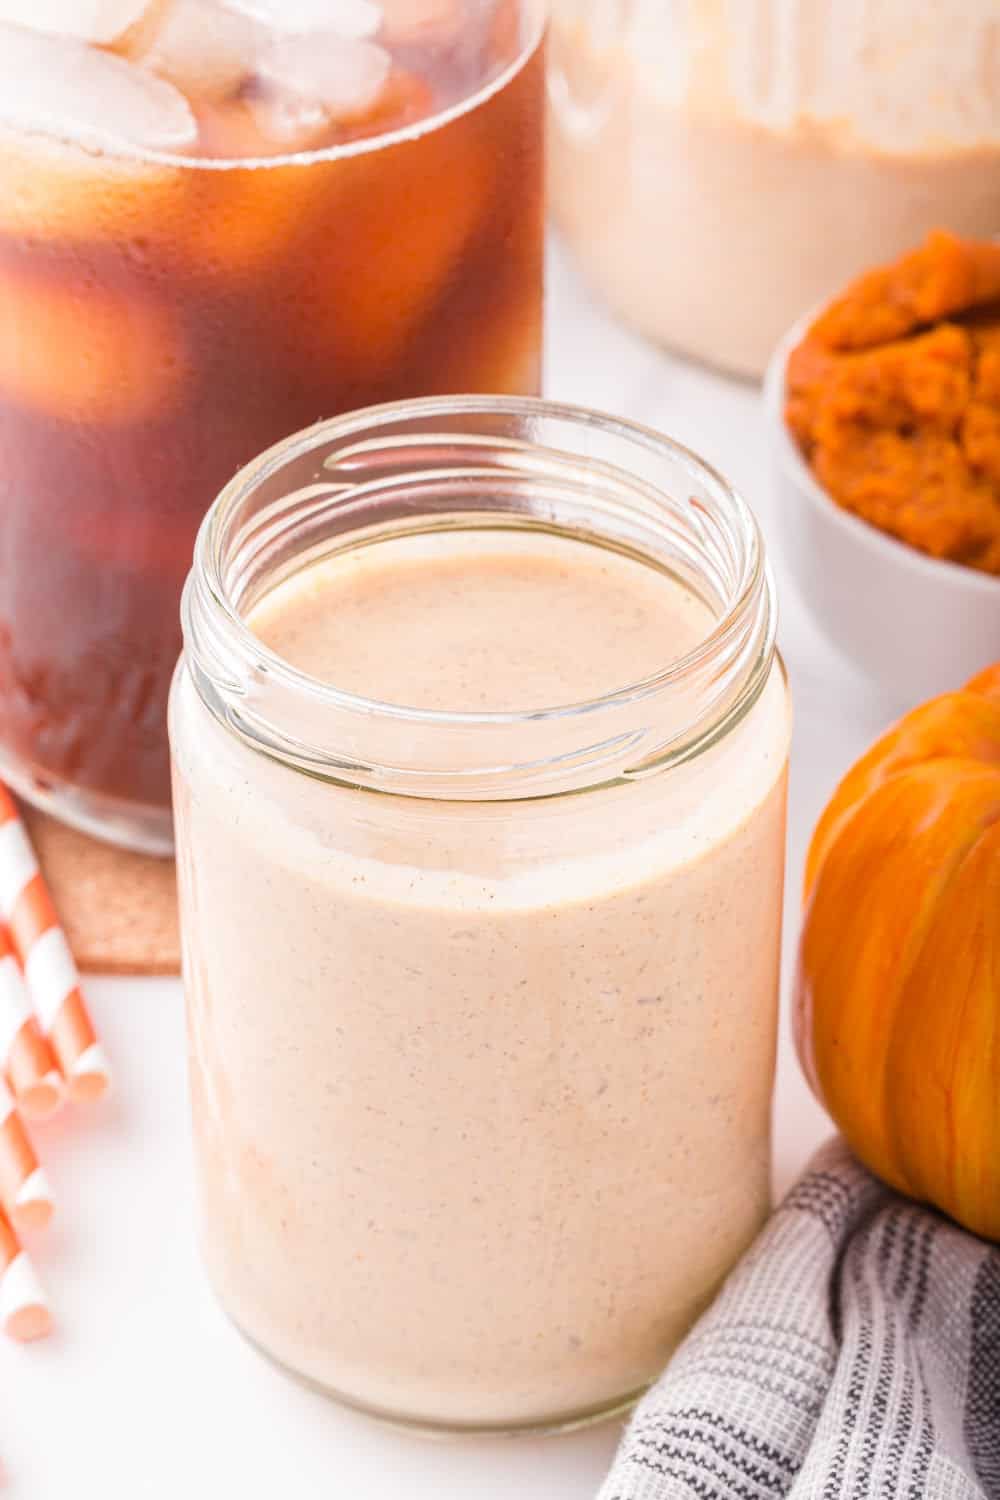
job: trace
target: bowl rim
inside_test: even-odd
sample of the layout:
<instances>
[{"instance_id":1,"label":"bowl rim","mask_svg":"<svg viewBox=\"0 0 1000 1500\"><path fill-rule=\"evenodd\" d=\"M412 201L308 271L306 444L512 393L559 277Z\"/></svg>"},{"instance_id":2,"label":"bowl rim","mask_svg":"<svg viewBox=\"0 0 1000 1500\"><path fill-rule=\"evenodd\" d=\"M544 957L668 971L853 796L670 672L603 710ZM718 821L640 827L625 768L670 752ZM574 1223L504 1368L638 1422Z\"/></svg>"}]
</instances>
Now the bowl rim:
<instances>
[{"instance_id":1,"label":"bowl rim","mask_svg":"<svg viewBox=\"0 0 1000 1500\"><path fill-rule=\"evenodd\" d=\"M799 318L780 340L770 357L765 375L763 393L767 421L771 431L772 448L783 468L796 485L831 523L889 563L896 562L941 585L971 590L1000 604L1000 578L948 559L935 558L906 542L892 536L843 508L815 477L788 428L784 415L787 363L791 353L826 303Z\"/></svg>"}]
</instances>

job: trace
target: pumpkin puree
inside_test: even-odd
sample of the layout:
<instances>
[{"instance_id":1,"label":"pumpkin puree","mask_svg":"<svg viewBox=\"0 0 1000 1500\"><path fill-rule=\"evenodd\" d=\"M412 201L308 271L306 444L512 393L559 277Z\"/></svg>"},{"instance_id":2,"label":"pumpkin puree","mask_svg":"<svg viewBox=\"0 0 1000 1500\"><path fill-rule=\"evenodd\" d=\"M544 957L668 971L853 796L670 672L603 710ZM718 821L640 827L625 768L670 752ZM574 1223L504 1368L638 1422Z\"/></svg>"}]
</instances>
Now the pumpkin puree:
<instances>
[{"instance_id":1,"label":"pumpkin puree","mask_svg":"<svg viewBox=\"0 0 1000 1500\"><path fill-rule=\"evenodd\" d=\"M920 249L860 277L817 318L788 360L786 419L819 481L839 505L887 533L928 554L1000 576L1000 244L962 240L944 231L935 231Z\"/></svg>"}]
</instances>

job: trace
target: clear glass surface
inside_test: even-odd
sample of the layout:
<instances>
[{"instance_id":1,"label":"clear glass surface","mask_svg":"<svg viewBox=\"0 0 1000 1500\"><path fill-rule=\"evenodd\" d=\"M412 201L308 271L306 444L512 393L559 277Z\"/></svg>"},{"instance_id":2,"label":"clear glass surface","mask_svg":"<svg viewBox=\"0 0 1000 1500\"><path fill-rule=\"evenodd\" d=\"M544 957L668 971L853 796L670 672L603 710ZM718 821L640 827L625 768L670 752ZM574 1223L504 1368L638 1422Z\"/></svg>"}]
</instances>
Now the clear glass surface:
<instances>
[{"instance_id":1,"label":"clear glass surface","mask_svg":"<svg viewBox=\"0 0 1000 1500\"><path fill-rule=\"evenodd\" d=\"M740 498L698 457L652 432L578 409L504 398L459 398L382 407L317 427L265 455L229 485L203 525L184 601L185 655L173 688L171 722L202 1251L215 1289L239 1328L283 1366L334 1396L390 1420L445 1430L557 1428L617 1410L651 1380L767 1214L789 723L787 690L774 648L774 596L756 523ZM688 588L704 603L708 626L692 647L636 681L623 658L619 686L595 699L512 712L404 708L310 677L264 646L246 619L322 559L377 558L380 547L508 545L559 539L642 565L668 590Z\"/></svg>"}]
</instances>

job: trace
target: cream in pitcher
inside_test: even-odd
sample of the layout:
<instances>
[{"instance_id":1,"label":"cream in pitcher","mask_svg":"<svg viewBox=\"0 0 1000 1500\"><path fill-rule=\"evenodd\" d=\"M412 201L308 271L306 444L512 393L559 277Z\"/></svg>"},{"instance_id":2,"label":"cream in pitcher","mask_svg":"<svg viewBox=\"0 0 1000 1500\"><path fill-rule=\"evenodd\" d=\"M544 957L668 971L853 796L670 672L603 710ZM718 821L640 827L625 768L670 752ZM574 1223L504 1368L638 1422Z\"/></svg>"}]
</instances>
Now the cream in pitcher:
<instances>
[{"instance_id":1,"label":"cream in pitcher","mask_svg":"<svg viewBox=\"0 0 1000 1500\"><path fill-rule=\"evenodd\" d=\"M975 237L1000 233L1000 70L996 67L997 5L991 0L714 0L553 0L551 180L554 212L589 279L629 323L671 347L744 375L761 375L776 341L798 316L867 266L903 253L938 224Z\"/></svg>"},{"instance_id":2,"label":"cream in pitcher","mask_svg":"<svg viewBox=\"0 0 1000 1500\"><path fill-rule=\"evenodd\" d=\"M789 706L774 646L774 602L757 529L743 502L691 454L640 428L543 403L470 397L385 407L321 426L273 450L229 486L203 529L185 604L186 650L171 709L202 1245L215 1290L241 1330L279 1362L336 1396L392 1419L445 1428L556 1426L616 1409L649 1383L768 1211L769 1123L777 994Z\"/></svg>"}]
</instances>

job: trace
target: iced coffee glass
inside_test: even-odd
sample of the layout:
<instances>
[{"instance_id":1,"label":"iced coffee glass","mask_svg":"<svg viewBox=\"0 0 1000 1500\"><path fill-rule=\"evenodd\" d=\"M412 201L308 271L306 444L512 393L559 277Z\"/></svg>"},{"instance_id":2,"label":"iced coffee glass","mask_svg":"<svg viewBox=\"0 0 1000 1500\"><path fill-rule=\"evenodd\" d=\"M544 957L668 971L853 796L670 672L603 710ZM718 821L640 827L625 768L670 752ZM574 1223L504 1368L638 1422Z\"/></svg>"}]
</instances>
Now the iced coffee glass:
<instances>
[{"instance_id":1,"label":"iced coffee glass","mask_svg":"<svg viewBox=\"0 0 1000 1500\"><path fill-rule=\"evenodd\" d=\"M774 645L775 604L761 539L746 504L695 456L654 433L590 413L535 401L461 397L389 405L325 423L267 453L229 486L204 524L184 602L185 648L170 709L201 1245L214 1288L241 1331L283 1366L332 1395L394 1421L448 1429L559 1428L627 1405L657 1373L767 1215L790 703Z\"/></svg>"},{"instance_id":2,"label":"iced coffee glass","mask_svg":"<svg viewBox=\"0 0 1000 1500\"><path fill-rule=\"evenodd\" d=\"M5 0L0 9L0 496L0 771L20 792L72 822L132 847L167 852L171 846L165 701L179 642L178 601L197 526L217 490L261 448L318 419L375 401L461 389L532 393L539 385L541 307L543 18L538 0L54 0Z\"/></svg>"}]
</instances>

